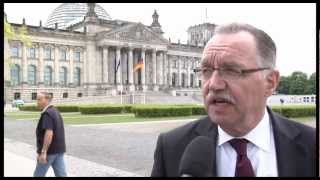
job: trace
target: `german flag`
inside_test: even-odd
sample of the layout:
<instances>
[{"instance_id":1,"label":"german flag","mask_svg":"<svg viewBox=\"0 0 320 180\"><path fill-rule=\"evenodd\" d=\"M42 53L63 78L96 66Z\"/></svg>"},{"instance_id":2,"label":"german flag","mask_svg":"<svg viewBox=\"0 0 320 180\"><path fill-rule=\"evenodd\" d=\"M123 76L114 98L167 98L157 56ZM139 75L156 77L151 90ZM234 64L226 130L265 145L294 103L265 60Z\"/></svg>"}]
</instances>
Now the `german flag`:
<instances>
[{"instance_id":1,"label":"german flag","mask_svg":"<svg viewBox=\"0 0 320 180\"><path fill-rule=\"evenodd\" d=\"M135 64L133 72L137 71L139 69L144 67L143 59L140 59L136 65Z\"/></svg>"}]
</instances>

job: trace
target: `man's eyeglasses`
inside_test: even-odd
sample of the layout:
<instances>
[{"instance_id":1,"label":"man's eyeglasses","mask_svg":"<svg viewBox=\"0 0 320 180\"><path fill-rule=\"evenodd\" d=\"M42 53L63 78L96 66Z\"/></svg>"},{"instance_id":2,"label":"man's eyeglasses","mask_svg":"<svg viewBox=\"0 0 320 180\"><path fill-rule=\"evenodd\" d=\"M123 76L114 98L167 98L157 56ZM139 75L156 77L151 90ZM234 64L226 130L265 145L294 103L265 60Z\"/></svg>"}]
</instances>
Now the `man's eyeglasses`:
<instances>
[{"instance_id":1,"label":"man's eyeglasses","mask_svg":"<svg viewBox=\"0 0 320 180\"><path fill-rule=\"evenodd\" d=\"M230 80L237 79L237 78L245 76L247 74L259 71L270 69L269 67L258 68L254 69L248 69L230 68L212 68L205 67L203 68L198 68L194 69L195 74L196 73L206 80L206 79L210 79L212 75L215 71L218 71L219 76L224 79Z\"/></svg>"}]
</instances>

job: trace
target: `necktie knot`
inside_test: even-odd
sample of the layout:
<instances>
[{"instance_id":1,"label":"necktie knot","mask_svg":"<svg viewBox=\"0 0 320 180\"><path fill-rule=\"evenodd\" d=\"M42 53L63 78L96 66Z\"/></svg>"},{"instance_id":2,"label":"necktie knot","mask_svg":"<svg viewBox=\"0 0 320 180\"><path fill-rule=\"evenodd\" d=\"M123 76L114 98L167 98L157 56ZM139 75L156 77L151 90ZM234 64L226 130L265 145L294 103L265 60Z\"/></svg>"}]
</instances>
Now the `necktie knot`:
<instances>
[{"instance_id":1,"label":"necktie knot","mask_svg":"<svg viewBox=\"0 0 320 180\"><path fill-rule=\"evenodd\" d=\"M247 144L249 141L245 139L241 138L243 139L237 139L235 138L229 141L230 145L234 148L238 155L246 155L247 153Z\"/></svg>"}]
</instances>

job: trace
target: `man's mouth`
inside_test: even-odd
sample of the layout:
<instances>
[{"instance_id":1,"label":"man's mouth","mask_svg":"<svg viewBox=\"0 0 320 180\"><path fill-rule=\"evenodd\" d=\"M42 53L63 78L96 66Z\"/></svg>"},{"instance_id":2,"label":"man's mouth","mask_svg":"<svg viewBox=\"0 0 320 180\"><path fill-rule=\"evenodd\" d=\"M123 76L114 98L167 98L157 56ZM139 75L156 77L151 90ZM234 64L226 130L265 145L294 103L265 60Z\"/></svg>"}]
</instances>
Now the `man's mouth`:
<instances>
[{"instance_id":1,"label":"man's mouth","mask_svg":"<svg viewBox=\"0 0 320 180\"><path fill-rule=\"evenodd\" d=\"M213 98L210 102L210 104L217 105L232 104L233 104L230 100L223 98Z\"/></svg>"}]
</instances>

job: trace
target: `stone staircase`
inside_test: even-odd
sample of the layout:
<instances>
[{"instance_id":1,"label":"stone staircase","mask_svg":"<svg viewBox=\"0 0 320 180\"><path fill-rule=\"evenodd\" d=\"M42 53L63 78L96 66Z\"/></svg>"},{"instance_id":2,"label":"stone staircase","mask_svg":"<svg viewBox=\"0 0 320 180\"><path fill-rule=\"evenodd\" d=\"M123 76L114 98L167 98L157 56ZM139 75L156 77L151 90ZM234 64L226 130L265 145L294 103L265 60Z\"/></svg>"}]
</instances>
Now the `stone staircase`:
<instances>
[{"instance_id":1,"label":"stone staircase","mask_svg":"<svg viewBox=\"0 0 320 180\"><path fill-rule=\"evenodd\" d=\"M124 95L122 95L122 100L123 104L143 104L144 102L147 104L202 104L202 98L200 95L184 96L173 96L169 93L171 92L157 91L148 91L144 93L142 92L127 93ZM53 99L53 103L58 104L82 104L101 103L120 104L121 102L121 96L119 95L114 95L116 96L110 95L102 95L98 96L84 96L79 98L71 99L70 98L66 99L60 98L62 99Z\"/></svg>"}]
</instances>

